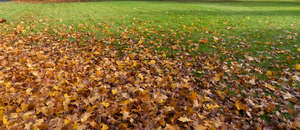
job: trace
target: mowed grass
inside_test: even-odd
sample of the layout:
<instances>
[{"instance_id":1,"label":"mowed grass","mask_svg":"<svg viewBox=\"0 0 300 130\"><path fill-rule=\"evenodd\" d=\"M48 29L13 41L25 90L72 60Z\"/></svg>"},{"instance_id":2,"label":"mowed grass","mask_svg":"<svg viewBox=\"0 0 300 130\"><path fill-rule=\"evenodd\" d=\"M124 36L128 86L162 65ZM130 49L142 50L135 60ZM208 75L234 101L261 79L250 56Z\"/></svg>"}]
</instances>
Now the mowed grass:
<instances>
[{"instance_id":1,"label":"mowed grass","mask_svg":"<svg viewBox=\"0 0 300 130\"><path fill-rule=\"evenodd\" d=\"M299 61L297 48L299 48L300 6L300 2L291 0L289 1L244 1L222 2L180 2L142 1L114 1L94 2L72 3L24 3L8 2L0 3L0 16L8 20L9 23L18 23L27 19L47 19L51 25L76 25L80 24L95 25L103 23L107 24L112 33L117 34L121 34L125 28L147 28L168 34L170 30L178 34L172 39L183 39L182 45L188 48L194 47L189 45L184 42L190 40L195 42L204 37L217 44L199 44L199 49L190 53L194 54L203 53L222 55L222 60L231 59L230 57L241 59L246 55L255 57L264 56L258 64L260 67L277 71L278 69L274 68L274 63L291 68ZM166 39L162 33L150 38L153 40ZM158 47L157 50L170 51L167 45L163 47ZM289 53L276 53L279 49ZM39 27L35 27L34 30L39 30ZM162 40L165 42L170 42L170 40ZM215 41L214 37L221 40ZM188 35L179 35L187 33L188 31ZM225 51L231 53L220 53ZM24 24L31 24L29 21ZM286 57L293 57L292 60ZM103 38L101 33L99 38ZM88 29L85 31L93 31ZM138 39L142 36L138 36Z\"/></svg>"}]
</instances>

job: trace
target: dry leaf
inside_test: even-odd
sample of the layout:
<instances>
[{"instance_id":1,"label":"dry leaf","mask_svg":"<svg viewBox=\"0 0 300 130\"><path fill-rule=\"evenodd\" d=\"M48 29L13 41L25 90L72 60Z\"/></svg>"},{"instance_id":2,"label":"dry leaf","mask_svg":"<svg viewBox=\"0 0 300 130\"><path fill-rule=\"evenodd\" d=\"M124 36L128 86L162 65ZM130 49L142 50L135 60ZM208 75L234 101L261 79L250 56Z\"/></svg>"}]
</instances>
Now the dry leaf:
<instances>
[{"instance_id":1,"label":"dry leaf","mask_svg":"<svg viewBox=\"0 0 300 130\"><path fill-rule=\"evenodd\" d=\"M295 70L300 70L300 64L296 64L295 68L297 69Z\"/></svg>"},{"instance_id":2,"label":"dry leaf","mask_svg":"<svg viewBox=\"0 0 300 130\"><path fill-rule=\"evenodd\" d=\"M178 118L179 121L184 122L188 122L192 121L192 120L186 117L182 117Z\"/></svg>"},{"instance_id":3,"label":"dry leaf","mask_svg":"<svg viewBox=\"0 0 300 130\"><path fill-rule=\"evenodd\" d=\"M88 120L88 119L91 115L91 113L84 113L81 118L81 122L84 122Z\"/></svg>"},{"instance_id":4,"label":"dry leaf","mask_svg":"<svg viewBox=\"0 0 300 130\"><path fill-rule=\"evenodd\" d=\"M149 63L149 64L153 65L157 62L155 60L151 60Z\"/></svg>"},{"instance_id":5,"label":"dry leaf","mask_svg":"<svg viewBox=\"0 0 300 130\"><path fill-rule=\"evenodd\" d=\"M104 101L105 102L101 102L102 105L107 108L108 107L111 105L109 103Z\"/></svg>"},{"instance_id":6,"label":"dry leaf","mask_svg":"<svg viewBox=\"0 0 300 130\"><path fill-rule=\"evenodd\" d=\"M245 111L246 110L246 106L245 106L238 100L236 100L235 103L236 108L239 110L244 110Z\"/></svg>"},{"instance_id":7,"label":"dry leaf","mask_svg":"<svg viewBox=\"0 0 300 130\"><path fill-rule=\"evenodd\" d=\"M266 84L265 86L269 89L273 91L277 90L275 88L275 87L267 83Z\"/></svg>"},{"instance_id":8,"label":"dry leaf","mask_svg":"<svg viewBox=\"0 0 300 130\"><path fill-rule=\"evenodd\" d=\"M106 124L102 123L100 124L101 126L101 130L108 130L109 128Z\"/></svg>"}]
</instances>

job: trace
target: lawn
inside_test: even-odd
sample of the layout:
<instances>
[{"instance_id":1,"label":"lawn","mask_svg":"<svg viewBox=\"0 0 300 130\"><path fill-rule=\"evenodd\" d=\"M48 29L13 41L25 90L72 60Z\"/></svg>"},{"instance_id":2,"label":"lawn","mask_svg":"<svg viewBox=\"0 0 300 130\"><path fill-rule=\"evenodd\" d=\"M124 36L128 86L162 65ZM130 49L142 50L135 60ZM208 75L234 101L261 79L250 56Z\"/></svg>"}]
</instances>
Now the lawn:
<instances>
[{"instance_id":1,"label":"lawn","mask_svg":"<svg viewBox=\"0 0 300 130\"><path fill-rule=\"evenodd\" d=\"M0 19L7 19L6 23L0 23L0 94L5 96L0 97L0 126L8 128L47 128L100 129L150 128L185 129L224 128L231 129L268 128L295 129L300 128L300 78L300 36L300 2L296 0L268 0L264 1L254 0L228 2L206 1L177 2L165 1L112 1L61 3L30 3L4 2L0 3Z\"/></svg>"}]
</instances>

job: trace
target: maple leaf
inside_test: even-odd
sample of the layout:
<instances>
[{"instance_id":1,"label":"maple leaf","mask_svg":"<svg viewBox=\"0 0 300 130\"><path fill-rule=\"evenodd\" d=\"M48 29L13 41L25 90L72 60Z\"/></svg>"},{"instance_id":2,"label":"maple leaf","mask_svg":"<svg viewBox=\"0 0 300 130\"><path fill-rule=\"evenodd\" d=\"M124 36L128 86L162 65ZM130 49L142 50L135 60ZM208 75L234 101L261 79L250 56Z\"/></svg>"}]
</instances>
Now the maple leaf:
<instances>
[{"instance_id":1,"label":"maple leaf","mask_svg":"<svg viewBox=\"0 0 300 130\"><path fill-rule=\"evenodd\" d=\"M191 122L192 120L186 117L181 117L177 119L180 121L183 122Z\"/></svg>"},{"instance_id":2,"label":"maple leaf","mask_svg":"<svg viewBox=\"0 0 300 130\"><path fill-rule=\"evenodd\" d=\"M153 65L157 62L155 60L151 60L149 63L149 64Z\"/></svg>"},{"instance_id":3,"label":"maple leaf","mask_svg":"<svg viewBox=\"0 0 300 130\"><path fill-rule=\"evenodd\" d=\"M233 28L231 26L227 26L226 28L227 30L231 30Z\"/></svg>"},{"instance_id":4,"label":"maple leaf","mask_svg":"<svg viewBox=\"0 0 300 130\"><path fill-rule=\"evenodd\" d=\"M91 113L84 113L81 118L81 122L84 122L88 120L88 119L91 115Z\"/></svg>"},{"instance_id":5,"label":"maple leaf","mask_svg":"<svg viewBox=\"0 0 300 130\"><path fill-rule=\"evenodd\" d=\"M106 124L102 123L100 124L101 126L101 130L108 130L109 128Z\"/></svg>"},{"instance_id":6,"label":"maple leaf","mask_svg":"<svg viewBox=\"0 0 300 130\"><path fill-rule=\"evenodd\" d=\"M7 128L9 124L10 126L10 123L5 115L4 117L3 115L2 120L3 123Z\"/></svg>"},{"instance_id":7,"label":"maple leaf","mask_svg":"<svg viewBox=\"0 0 300 130\"><path fill-rule=\"evenodd\" d=\"M220 79L223 74L224 73L217 73L219 74L215 74L214 79L214 80L218 82L219 80L220 82Z\"/></svg>"},{"instance_id":8,"label":"maple leaf","mask_svg":"<svg viewBox=\"0 0 300 130\"><path fill-rule=\"evenodd\" d=\"M250 61L256 60L253 58L253 57L245 55L245 58Z\"/></svg>"},{"instance_id":9,"label":"maple leaf","mask_svg":"<svg viewBox=\"0 0 300 130\"><path fill-rule=\"evenodd\" d=\"M296 64L295 68L297 69L295 70L300 70L300 64Z\"/></svg>"},{"instance_id":10,"label":"maple leaf","mask_svg":"<svg viewBox=\"0 0 300 130\"><path fill-rule=\"evenodd\" d=\"M114 89L111 91L113 95L117 94L118 90L117 92L117 89Z\"/></svg>"},{"instance_id":11,"label":"maple leaf","mask_svg":"<svg viewBox=\"0 0 300 130\"><path fill-rule=\"evenodd\" d=\"M235 103L236 108L239 110L246 110L246 106L245 106L238 100L236 100Z\"/></svg>"},{"instance_id":12,"label":"maple leaf","mask_svg":"<svg viewBox=\"0 0 300 130\"><path fill-rule=\"evenodd\" d=\"M186 62L185 65L188 66L192 66L192 63L188 62Z\"/></svg>"},{"instance_id":13,"label":"maple leaf","mask_svg":"<svg viewBox=\"0 0 300 130\"><path fill-rule=\"evenodd\" d=\"M144 42L141 38L138 42L138 44L142 44Z\"/></svg>"},{"instance_id":14,"label":"maple leaf","mask_svg":"<svg viewBox=\"0 0 300 130\"><path fill-rule=\"evenodd\" d=\"M208 44L209 42L209 40L207 39L202 39L198 40L198 42L204 44Z\"/></svg>"},{"instance_id":15,"label":"maple leaf","mask_svg":"<svg viewBox=\"0 0 300 130\"><path fill-rule=\"evenodd\" d=\"M110 104L109 103L104 101L105 102L101 102L101 104L105 107L109 107Z\"/></svg>"},{"instance_id":16,"label":"maple leaf","mask_svg":"<svg viewBox=\"0 0 300 130\"><path fill-rule=\"evenodd\" d=\"M266 76L272 76L273 74L273 72L268 70L267 72L266 70Z\"/></svg>"},{"instance_id":17,"label":"maple leaf","mask_svg":"<svg viewBox=\"0 0 300 130\"><path fill-rule=\"evenodd\" d=\"M275 88L275 87L267 83L264 85L269 89L273 91L277 90Z\"/></svg>"},{"instance_id":18,"label":"maple leaf","mask_svg":"<svg viewBox=\"0 0 300 130\"><path fill-rule=\"evenodd\" d=\"M221 39L215 36L213 36L214 42L217 42Z\"/></svg>"}]
</instances>

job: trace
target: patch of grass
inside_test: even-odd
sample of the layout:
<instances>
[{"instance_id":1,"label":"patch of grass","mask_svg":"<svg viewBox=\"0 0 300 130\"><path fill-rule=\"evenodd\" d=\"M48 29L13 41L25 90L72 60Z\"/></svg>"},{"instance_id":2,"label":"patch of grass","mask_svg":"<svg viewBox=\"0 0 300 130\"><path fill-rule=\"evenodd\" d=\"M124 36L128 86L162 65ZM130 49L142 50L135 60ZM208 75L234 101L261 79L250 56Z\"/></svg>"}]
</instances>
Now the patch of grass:
<instances>
[{"instance_id":1,"label":"patch of grass","mask_svg":"<svg viewBox=\"0 0 300 130\"><path fill-rule=\"evenodd\" d=\"M271 118L272 119L269 115L268 117L268 114L264 113L266 114L264 114L261 116L259 117L262 119L266 121L267 122L271 122Z\"/></svg>"},{"instance_id":2,"label":"patch of grass","mask_svg":"<svg viewBox=\"0 0 300 130\"><path fill-rule=\"evenodd\" d=\"M77 25L76 31L97 32L97 38L102 39L109 35L119 36L123 31L131 29L136 29L137 34L129 37L136 38L143 37L154 42L163 42L164 46L156 49L160 51L166 51L167 56L170 57L179 51L169 48L175 42L168 39L179 39L185 43L180 43L181 51L185 51L192 55L196 55L202 53L214 54L220 56L222 61L236 61L241 62L245 55L260 58L259 62L251 62L251 64L256 65L264 70L282 71L286 67L293 68L299 59L297 50L300 42L299 36L300 18L300 2L295 0L289 0L285 1L279 0L266 1L248 0L240 1L218 2L208 1L188 2L154 1L113 1L70 3L52 3L38 4L28 3L6 2L0 3L0 14L1 18L7 19L9 24L20 23L27 20L34 22L42 20L47 20L47 24L55 26L60 26ZM198 48L194 50L195 46L191 46L185 42L189 40L196 42L203 37L209 39L209 44L199 44ZM30 32L39 32L45 26L42 21L38 26L33 28ZM89 25L94 27L88 29L80 28L80 25ZM103 27L107 27L107 31L103 32L97 31ZM259 79L265 79L264 76L258 75ZM25 22L29 26L32 22ZM214 41L215 38L221 39L218 41ZM278 54L279 50L285 51ZM148 32L150 31L156 31L156 33ZM274 67L277 65L284 67ZM138 31L144 31L143 33Z\"/></svg>"}]
</instances>

